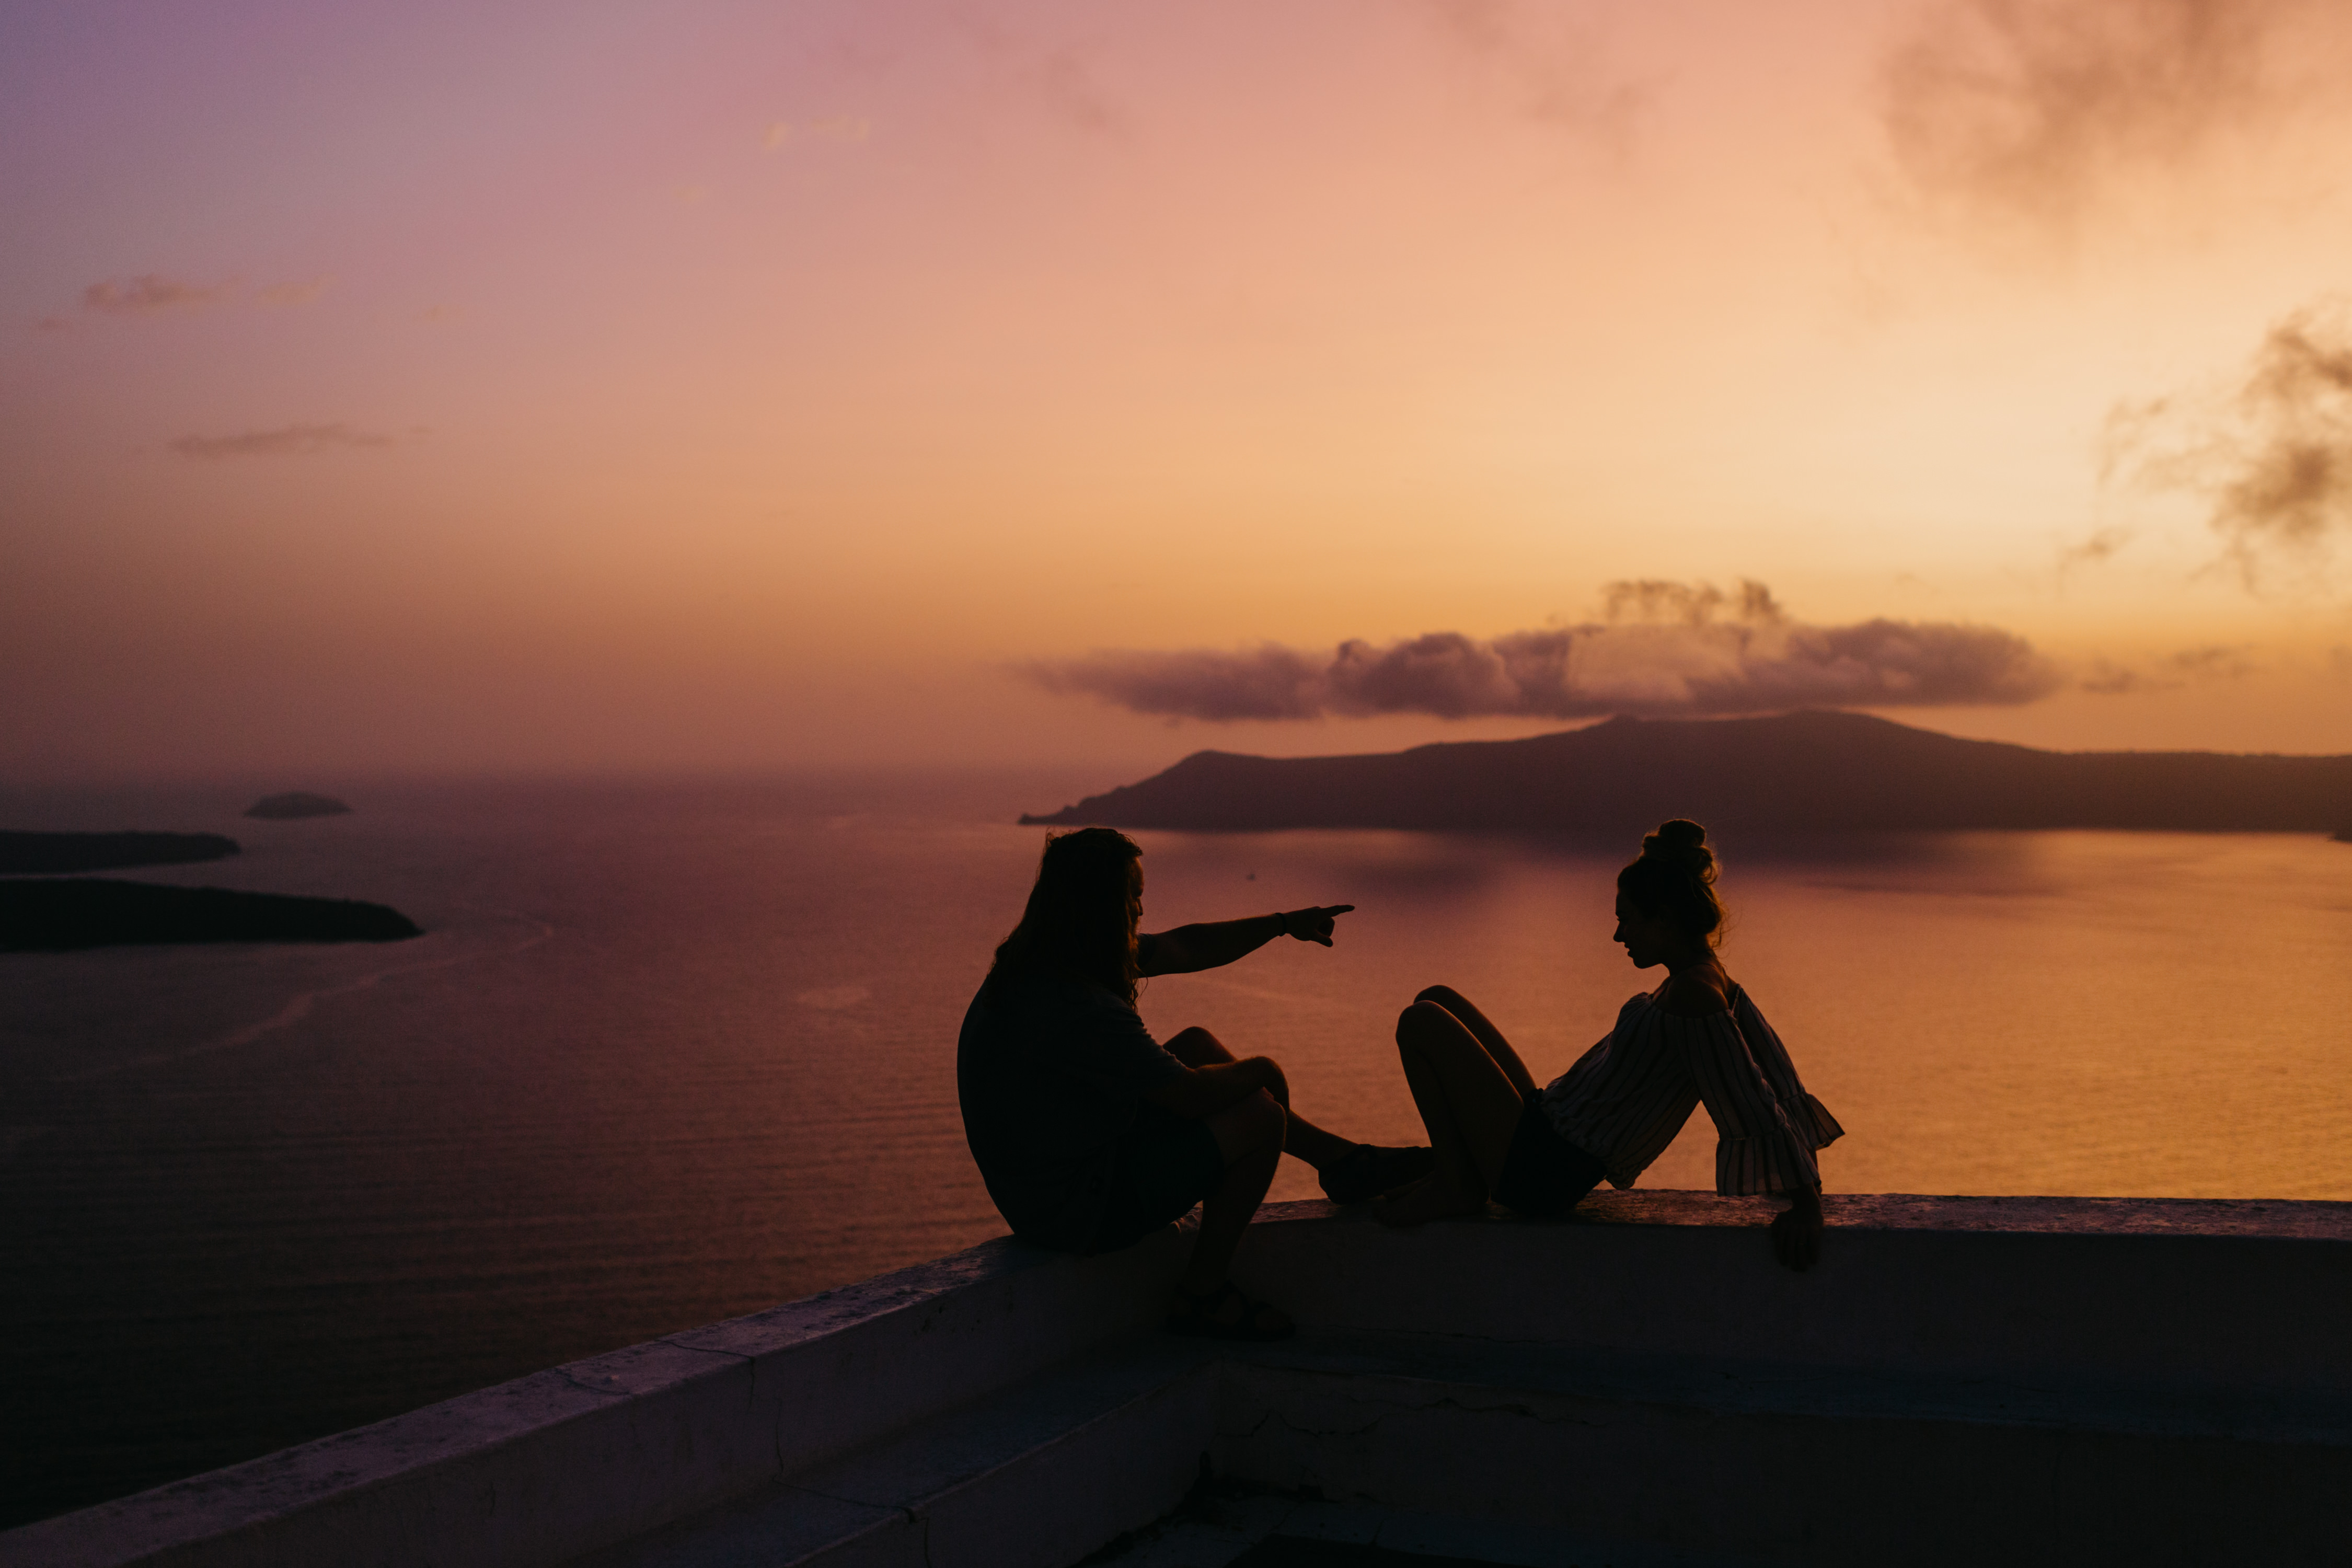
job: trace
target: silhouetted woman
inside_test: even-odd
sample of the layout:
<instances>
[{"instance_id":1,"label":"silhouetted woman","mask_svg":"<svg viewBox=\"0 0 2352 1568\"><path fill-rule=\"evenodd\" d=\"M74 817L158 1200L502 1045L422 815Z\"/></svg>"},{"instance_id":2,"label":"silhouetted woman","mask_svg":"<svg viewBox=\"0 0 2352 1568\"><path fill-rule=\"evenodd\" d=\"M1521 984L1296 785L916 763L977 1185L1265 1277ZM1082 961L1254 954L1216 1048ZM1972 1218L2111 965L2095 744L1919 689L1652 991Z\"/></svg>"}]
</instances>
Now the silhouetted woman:
<instances>
[{"instance_id":1,"label":"silhouetted woman","mask_svg":"<svg viewBox=\"0 0 2352 1568\"><path fill-rule=\"evenodd\" d=\"M1560 1077L1541 1090L1497 1027L1456 991L1440 985L1423 991L1400 1017L1396 1037L1405 1073L1437 1153L1431 1176L1381 1196L1374 1212L1392 1225L1481 1211L1489 1197L1518 1210L1552 1215L1570 1209L1602 1180L1625 1189L1672 1142L1697 1104L1705 1103L1717 1129L1717 1192L1725 1194L1780 1194L1792 1203L1771 1225L1776 1257L1801 1270L1817 1259L1822 1226L1816 1153L1843 1131L1802 1085L1781 1041L1714 953L1725 916L1715 890L1716 863L1699 824L1674 819L1645 838L1641 856L1618 874L1615 937L1637 968L1666 967L1665 982L1622 1006L1613 1029Z\"/></svg>"},{"instance_id":2,"label":"silhouetted woman","mask_svg":"<svg viewBox=\"0 0 2352 1568\"><path fill-rule=\"evenodd\" d=\"M1234 1339L1281 1338L1293 1325L1280 1310L1245 1297L1226 1276L1236 1246L1286 1149L1317 1167L1327 1193L1341 1202L1366 1198L1431 1168L1430 1151L1380 1149L1338 1138L1289 1110L1286 1079L1271 1058L1234 1058L1207 1030L1192 1026L1156 1044L1135 1010L1138 980L1150 975L1199 972L1234 962L1280 935L1331 946L1336 919L1353 906L1322 907L1139 933L1143 879L1139 847L1113 829L1086 828L1049 838L1021 921L996 952L994 964L969 1009L959 1039L958 1082L968 1142L992 1197L1017 1236L1054 1248L1087 1254L1122 1249L1202 1205L1202 1221L1169 1326L1183 1332Z\"/></svg>"}]
</instances>

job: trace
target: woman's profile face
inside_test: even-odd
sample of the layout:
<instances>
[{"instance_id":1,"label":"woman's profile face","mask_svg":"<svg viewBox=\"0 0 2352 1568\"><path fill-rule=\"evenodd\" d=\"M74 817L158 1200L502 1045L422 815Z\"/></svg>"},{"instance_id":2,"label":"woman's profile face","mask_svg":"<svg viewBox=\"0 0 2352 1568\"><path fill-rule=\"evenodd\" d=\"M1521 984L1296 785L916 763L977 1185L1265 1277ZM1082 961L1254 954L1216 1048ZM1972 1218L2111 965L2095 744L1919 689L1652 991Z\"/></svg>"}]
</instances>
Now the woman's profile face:
<instances>
[{"instance_id":1,"label":"woman's profile face","mask_svg":"<svg viewBox=\"0 0 2352 1568\"><path fill-rule=\"evenodd\" d=\"M1643 912L1621 889L1615 899L1616 927L1612 939L1624 947L1630 960L1637 968L1645 969L1666 962L1671 954L1688 945L1668 920Z\"/></svg>"}]
</instances>

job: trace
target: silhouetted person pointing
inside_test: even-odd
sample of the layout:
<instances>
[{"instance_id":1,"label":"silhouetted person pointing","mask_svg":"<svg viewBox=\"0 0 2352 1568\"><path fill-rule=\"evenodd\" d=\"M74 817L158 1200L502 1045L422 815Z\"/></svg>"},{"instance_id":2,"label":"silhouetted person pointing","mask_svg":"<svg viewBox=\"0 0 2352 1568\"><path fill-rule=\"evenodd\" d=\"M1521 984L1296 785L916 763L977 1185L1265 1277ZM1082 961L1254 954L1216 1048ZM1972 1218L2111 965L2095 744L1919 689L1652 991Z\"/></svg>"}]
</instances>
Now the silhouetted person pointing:
<instances>
[{"instance_id":1,"label":"silhouetted person pointing","mask_svg":"<svg viewBox=\"0 0 2352 1568\"><path fill-rule=\"evenodd\" d=\"M1359 1201L1431 1170L1430 1150L1379 1149L1329 1134L1292 1110L1285 1074L1270 1057L1234 1058L1208 1030L1191 1026L1157 1044L1135 1010L1138 980L1150 975L1200 972L1234 962L1279 936L1331 946L1336 919L1354 906L1328 906L1140 933L1143 879L1139 847L1119 832L1097 826L1049 837L1027 905L968 1011L959 1040L958 1081L967 1138L992 1197L1017 1236L1044 1246L1084 1255L1122 1249L1201 1205L1201 1225L1169 1324L1180 1332L1238 1339L1281 1338L1293 1329L1283 1311L1244 1295L1227 1278L1234 1250L1286 1151L1313 1164L1334 1201Z\"/></svg>"}]
</instances>

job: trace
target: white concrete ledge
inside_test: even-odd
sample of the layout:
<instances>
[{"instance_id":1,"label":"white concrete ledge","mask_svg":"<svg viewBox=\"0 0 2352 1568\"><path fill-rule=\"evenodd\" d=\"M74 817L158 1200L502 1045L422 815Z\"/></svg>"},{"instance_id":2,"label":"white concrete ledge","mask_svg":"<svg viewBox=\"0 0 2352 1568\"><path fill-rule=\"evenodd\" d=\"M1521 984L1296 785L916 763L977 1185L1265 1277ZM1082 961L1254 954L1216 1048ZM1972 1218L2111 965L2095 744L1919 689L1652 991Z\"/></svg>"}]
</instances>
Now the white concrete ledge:
<instances>
[{"instance_id":1,"label":"white concrete ledge","mask_svg":"<svg viewBox=\"0 0 2352 1568\"><path fill-rule=\"evenodd\" d=\"M555 1563L698 1511L1112 1340L1132 1337L1156 1326L1182 1245L1172 1232L1111 1258L1080 1261L1001 1239L939 1261L749 1316L601 1355L122 1500L0 1533L0 1565L59 1568L143 1563L191 1568L270 1563L518 1565Z\"/></svg>"},{"instance_id":2,"label":"white concrete ledge","mask_svg":"<svg viewBox=\"0 0 2352 1568\"><path fill-rule=\"evenodd\" d=\"M1208 1452L1230 1473L1416 1508L1629 1530L1644 1539L1816 1562L1945 1558L1904 1537L1905 1520L1946 1519L1943 1539L2011 1555L2079 1515L2049 1468L2105 1476L2171 1522L2140 1545L2140 1562L2194 1561L2162 1547L2200 1540L2197 1520L2257 1505L2286 1552L2352 1491L2352 1345L2341 1331L2352 1288L2352 1205L2055 1199L1834 1198L1822 1266L1800 1277L1771 1263L1763 1204L1643 1193L1597 1195L1573 1222L1467 1221L1394 1233L1321 1204L1271 1205L1247 1239L1238 1272L1310 1329L1296 1345L1237 1354L1152 1334L1185 1242L1172 1232L1107 1259L1060 1258L1003 1241L852 1288L589 1360L104 1506L0 1534L0 1564L555 1564L594 1553L611 1563L712 1560L696 1542L757 1541L761 1561L1006 1561L1007 1542L1034 1542L1039 1563L1064 1563L1171 1505ZM1710 1498L1801 1495L1800 1464L1843 1466L1837 1484L1813 1488L1874 1522L1837 1537L1837 1513L1794 1506L1692 1523ZM1938 1465L2036 1497L1927 1508ZM1632 1463L1606 1496L1579 1500L1561 1477ZM2094 1538L2073 1536L2076 1561L2107 1560ZM1748 1479L1710 1491L1728 1464Z\"/></svg>"}]
</instances>

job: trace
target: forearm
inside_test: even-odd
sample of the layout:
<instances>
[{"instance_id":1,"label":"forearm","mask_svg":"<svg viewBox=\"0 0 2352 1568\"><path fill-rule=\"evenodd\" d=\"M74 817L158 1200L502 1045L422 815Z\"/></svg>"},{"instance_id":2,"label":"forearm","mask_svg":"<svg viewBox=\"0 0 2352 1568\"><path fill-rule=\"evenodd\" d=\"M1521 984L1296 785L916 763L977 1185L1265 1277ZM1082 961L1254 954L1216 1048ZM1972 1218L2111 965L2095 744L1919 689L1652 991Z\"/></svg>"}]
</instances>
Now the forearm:
<instances>
[{"instance_id":1,"label":"forearm","mask_svg":"<svg viewBox=\"0 0 2352 1568\"><path fill-rule=\"evenodd\" d=\"M1231 921L1194 923L1148 935L1139 942L1139 962L1145 974L1169 974L1195 973L1230 963L1251 952L1284 932L1283 917L1276 913Z\"/></svg>"},{"instance_id":2,"label":"forearm","mask_svg":"<svg viewBox=\"0 0 2352 1568\"><path fill-rule=\"evenodd\" d=\"M1186 1077L1148 1097L1164 1110L1191 1120L1210 1115L1237 1103L1263 1089L1275 1094L1276 1099L1287 1104L1286 1083L1280 1069L1271 1058L1255 1057L1192 1068Z\"/></svg>"}]
</instances>

